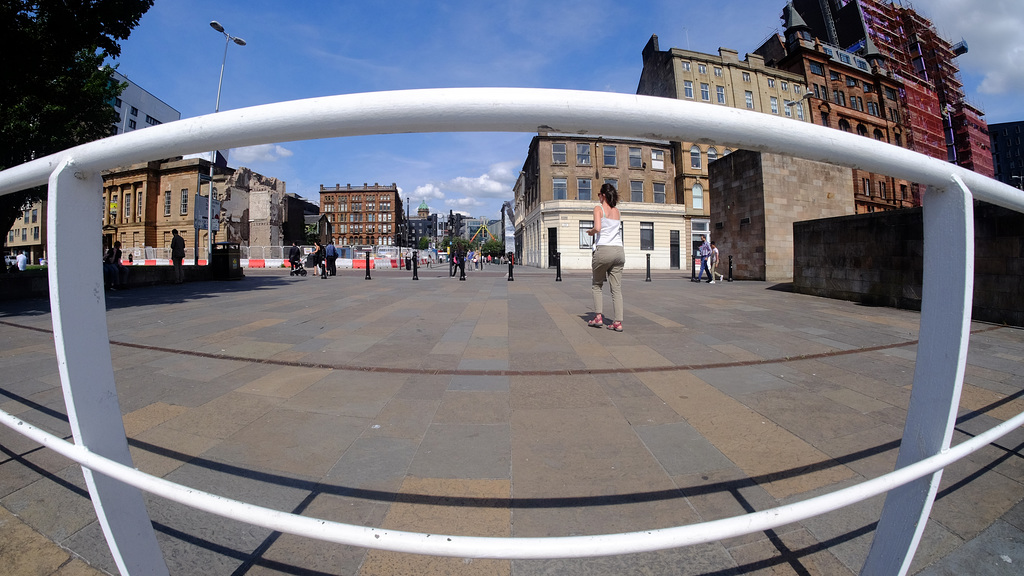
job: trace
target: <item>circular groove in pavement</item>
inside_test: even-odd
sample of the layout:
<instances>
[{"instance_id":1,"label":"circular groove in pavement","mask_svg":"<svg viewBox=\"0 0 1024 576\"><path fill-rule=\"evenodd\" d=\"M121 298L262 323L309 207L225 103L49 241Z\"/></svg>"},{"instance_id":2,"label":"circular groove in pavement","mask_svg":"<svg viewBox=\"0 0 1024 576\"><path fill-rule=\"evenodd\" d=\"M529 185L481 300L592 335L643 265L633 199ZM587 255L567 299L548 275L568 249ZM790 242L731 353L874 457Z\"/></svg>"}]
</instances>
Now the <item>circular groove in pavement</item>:
<instances>
[{"instance_id":1,"label":"circular groove in pavement","mask_svg":"<svg viewBox=\"0 0 1024 576\"><path fill-rule=\"evenodd\" d=\"M257 358L179 349L110 340L110 345L136 349L203 358L288 367L314 368L344 371L398 374L478 376L557 376L623 374L703 370L775 364L873 352L917 345L920 340L916 340L851 349L756 360L627 368L536 370L511 370L425 369L409 367L372 366L337 363L308 362ZM0 324L33 331L52 334L52 330L0 320ZM1004 326L993 325L970 331L972 335L1000 329Z\"/></svg>"}]
</instances>

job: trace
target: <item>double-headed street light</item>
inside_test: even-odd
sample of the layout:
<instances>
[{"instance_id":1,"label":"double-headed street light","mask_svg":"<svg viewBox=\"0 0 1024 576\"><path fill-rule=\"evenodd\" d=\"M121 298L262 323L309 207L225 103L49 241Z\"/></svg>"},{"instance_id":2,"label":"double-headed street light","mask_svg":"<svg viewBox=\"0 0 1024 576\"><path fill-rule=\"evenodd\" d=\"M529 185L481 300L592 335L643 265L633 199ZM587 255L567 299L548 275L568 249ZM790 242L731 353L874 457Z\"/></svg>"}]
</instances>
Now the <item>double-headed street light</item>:
<instances>
[{"instance_id":1,"label":"double-headed street light","mask_svg":"<svg viewBox=\"0 0 1024 576\"><path fill-rule=\"evenodd\" d=\"M219 112L220 99L224 72L228 47L232 41L239 46L245 46L246 42L241 38L232 36L226 32L223 26L218 21L211 21L210 26L215 30L225 36L226 40L220 71L215 108L215 113ZM210 188L207 205L207 265L210 265L212 260L212 235L213 231L212 208L214 188L213 181L217 150L211 152L210 181Z\"/></svg>"}]
</instances>

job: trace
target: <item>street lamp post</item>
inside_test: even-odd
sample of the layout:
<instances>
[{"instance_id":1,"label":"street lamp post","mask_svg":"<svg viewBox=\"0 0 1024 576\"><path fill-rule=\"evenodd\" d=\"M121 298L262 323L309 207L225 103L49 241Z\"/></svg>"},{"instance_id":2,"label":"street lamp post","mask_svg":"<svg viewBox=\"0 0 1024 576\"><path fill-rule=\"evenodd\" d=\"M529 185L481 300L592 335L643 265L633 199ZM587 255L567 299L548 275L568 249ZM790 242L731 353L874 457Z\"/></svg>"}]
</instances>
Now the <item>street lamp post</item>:
<instances>
[{"instance_id":1,"label":"street lamp post","mask_svg":"<svg viewBox=\"0 0 1024 576\"><path fill-rule=\"evenodd\" d=\"M240 46L245 46L246 42L241 38L232 36L226 32L223 26L218 21L210 21L211 28L224 35L226 40L220 71L215 108L215 113L219 112L220 99L224 72L228 47L232 42ZM212 208L214 189L213 179L217 150L211 152L210 179L210 186L207 204L207 265L211 265L212 255L212 239L213 231Z\"/></svg>"}]
</instances>

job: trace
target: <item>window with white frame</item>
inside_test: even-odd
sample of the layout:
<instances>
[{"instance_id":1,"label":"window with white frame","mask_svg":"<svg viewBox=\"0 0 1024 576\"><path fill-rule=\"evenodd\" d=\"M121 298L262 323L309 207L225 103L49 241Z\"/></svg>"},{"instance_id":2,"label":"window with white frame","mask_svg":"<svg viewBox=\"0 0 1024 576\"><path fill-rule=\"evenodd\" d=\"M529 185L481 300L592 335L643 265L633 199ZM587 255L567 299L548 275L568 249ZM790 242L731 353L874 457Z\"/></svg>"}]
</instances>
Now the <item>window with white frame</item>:
<instances>
[{"instance_id":1,"label":"window with white frame","mask_svg":"<svg viewBox=\"0 0 1024 576\"><path fill-rule=\"evenodd\" d=\"M553 199L558 200L563 200L567 198L567 178L553 178L552 182L553 184Z\"/></svg>"},{"instance_id":2,"label":"window with white frame","mask_svg":"<svg viewBox=\"0 0 1024 576\"><path fill-rule=\"evenodd\" d=\"M654 203L662 204L666 203L665 183L653 182Z\"/></svg>"},{"instance_id":3,"label":"window with white frame","mask_svg":"<svg viewBox=\"0 0 1024 576\"><path fill-rule=\"evenodd\" d=\"M710 85L706 83L700 83L701 93L701 99L704 101L710 101Z\"/></svg>"},{"instance_id":4,"label":"window with white frame","mask_svg":"<svg viewBox=\"0 0 1024 576\"><path fill-rule=\"evenodd\" d=\"M726 104L726 94L724 86L716 86L717 103L722 104Z\"/></svg>"},{"instance_id":5,"label":"window with white frame","mask_svg":"<svg viewBox=\"0 0 1024 576\"><path fill-rule=\"evenodd\" d=\"M684 80L684 97L691 99L694 97L694 93L693 82L689 80Z\"/></svg>"},{"instance_id":6,"label":"window with white frame","mask_svg":"<svg viewBox=\"0 0 1024 576\"><path fill-rule=\"evenodd\" d=\"M747 109L754 109L753 93L750 91L745 91L745 101Z\"/></svg>"},{"instance_id":7,"label":"window with white frame","mask_svg":"<svg viewBox=\"0 0 1024 576\"><path fill-rule=\"evenodd\" d=\"M592 186L591 179L587 178L577 178L577 200L592 200Z\"/></svg>"},{"instance_id":8,"label":"window with white frame","mask_svg":"<svg viewBox=\"0 0 1024 576\"><path fill-rule=\"evenodd\" d=\"M122 213L124 222L131 222L132 218L131 219L132 214L131 209L132 208L131 203L132 195L129 193L124 193L123 204L124 204Z\"/></svg>"},{"instance_id":9,"label":"window with white frame","mask_svg":"<svg viewBox=\"0 0 1024 576\"><path fill-rule=\"evenodd\" d=\"M643 202L643 181L630 181L630 202Z\"/></svg>"},{"instance_id":10,"label":"window with white frame","mask_svg":"<svg viewBox=\"0 0 1024 576\"><path fill-rule=\"evenodd\" d=\"M785 116L788 117L792 117L792 106L788 105L788 102L787 104L783 106L783 111Z\"/></svg>"},{"instance_id":11,"label":"window with white frame","mask_svg":"<svg viewBox=\"0 0 1024 576\"><path fill-rule=\"evenodd\" d=\"M566 143L552 143L552 164L566 164Z\"/></svg>"},{"instance_id":12,"label":"window with white frame","mask_svg":"<svg viewBox=\"0 0 1024 576\"><path fill-rule=\"evenodd\" d=\"M189 193L187 188L181 189L180 198L180 215L186 215L188 212L188 195Z\"/></svg>"},{"instance_id":13,"label":"window with white frame","mask_svg":"<svg viewBox=\"0 0 1024 576\"><path fill-rule=\"evenodd\" d=\"M774 96L770 96L770 106L772 114L778 114L779 110L778 102L778 98Z\"/></svg>"},{"instance_id":14,"label":"window with white frame","mask_svg":"<svg viewBox=\"0 0 1024 576\"><path fill-rule=\"evenodd\" d=\"M698 64L698 73L701 74L707 74L707 68L706 64Z\"/></svg>"},{"instance_id":15,"label":"window with white frame","mask_svg":"<svg viewBox=\"0 0 1024 576\"><path fill-rule=\"evenodd\" d=\"M595 238L586 232L594 227L594 220L579 220L579 248L584 249L591 249Z\"/></svg>"},{"instance_id":16,"label":"window with white frame","mask_svg":"<svg viewBox=\"0 0 1024 576\"><path fill-rule=\"evenodd\" d=\"M695 145L690 148L691 164L691 169L701 169L701 152L698 146Z\"/></svg>"},{"instance_id":17,"label":"window with white frame","mask_svg":"<svg viewBox=\"0 0 1024 576\"><path fill-rule=\"evenodd\" d=\"M616 153L616 146L612 145L604 145L603 150L603 162L604 166L617 166Z\"/></svg>"},{"instance_id":18,"label":"window with white frame","mask_svg":"<svg viewBox=\"0 0 1024 576\"><path fill-rule=\"evenodd\" d=\"M714 161L718 159L717 149L714 147L709 147L707 154L707 160L709 164Z\"/></svg>"},{"instance_id":19,"label":"window with white frame","mask_svg":"<svg viewBox=\"0 0 1024 576\"><path fill-rule=\"evenodd\" d=\"M641 168L643 164L642 159L642 152L641 148L637 147L629 147L628 151L629 161L629 168Z\"/></svg>"},{"instance_id":20,"label":"window with white frame","mask_svg":"<svg viewBox=\"0 0 1024 576\"><path fill-rule=\"evenodd\" d=\"M768 78L767 80L767 84L769 88L774 88L775 86L775 79L773 78Z\"/></svg>"},{"instance_id":21,"label":"window with white frame","mask_svg":"<svg viewBox=\"0 0 1024 576\"><path fill-rule=\"evenodd\" d=\"M682 60L681 65L682 70L687 71L687 72L691 71L691 63L688 61L683 61Z\"/></svg>"},{"instance_id":22,"label":"window with white frame","mask_svg":"<svg viewBox=\"0 0 1024 576\"><path fill-rule=\"evenodd\" d=\"M652 170L664 170L664 151L660 150L651 150L652 164Z\"/></svg>"},{"instance_id":23,"label":"window with white frame","mask_svg":"<svg viewBox=\"0 0 1024 576\"><path fill-rule=\"evenodd\" d=\"M702 210L704 202L703 191L703 186L699 183L695 183L691 189L692 195L692 202L694 210Z\"/></svg>"},{"instance_id":24,"label":"window with white frame","mask_svg":"<svg viewBox=\"0 0 1024 576\"><path fill-rule=\"evenodd\" d=\"M745 82L749 82L751 81L751 77L749 73L747 72L743 72L742 75L742 80Z\"/></svg>"},{"instance_id":25,"label":"window with white frame","mask_svg":"<svg viewBox=\"0 0 1024 576\"><path fill-rule=\"evenodd\" d=\"M782 81L780 82L781 90L784 91L788 91L788 82L784 81Z\"/></svg>"},{"instance_id":26,"label":"window with white frame","mask_svg":"<svg viewBox=\"0 0 1024 576\"><path fill-rule=\"evenodd\" d=\"M714 76L717 77L723 77L723 69L720 67L714 67Z\"/></svg>"},{"instance_id":27,"label":"window with white frame","mask_svg":"<svg viewBox=\"0 0 1024 576\"><path fill-rule=\"evenodd\" d=\"M171 196L172 194L170 190L166 190L164 194L164 216L170 217L171 213Z\"/></svg>"},{"instance_id":28,"label":"window with white frame","mask_svg":"<svg viewBox=\"0 0 1024 576\"><path fill-rule=\"evenodd\" d=\"M591 163L590 145L587 143L576 143L576 161L577 165L590 165Z\"/></svg>"}]
</instances>

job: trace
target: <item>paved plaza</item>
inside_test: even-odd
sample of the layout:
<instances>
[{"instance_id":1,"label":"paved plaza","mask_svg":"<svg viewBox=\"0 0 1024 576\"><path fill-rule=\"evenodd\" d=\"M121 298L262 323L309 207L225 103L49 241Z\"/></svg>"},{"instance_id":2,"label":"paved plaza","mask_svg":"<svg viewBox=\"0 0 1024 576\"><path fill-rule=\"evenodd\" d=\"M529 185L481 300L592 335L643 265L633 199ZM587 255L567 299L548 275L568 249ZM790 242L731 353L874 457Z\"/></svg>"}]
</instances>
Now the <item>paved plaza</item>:
<instances>
[{"instance_id":1,"label":"paved plaza","mask_svg":"<svg viewBox=\"0 0 1024 576\"><path fill-rule=\"evenodd\" d=\"M248 270L244 280L134 289L107 294L108 326L120 404L136 468L181 484L288 512L354 524L441 534L526 537L598 534L668 527L724 518L802 500L884 474L894 467L912 382L920 314L795 294L769 282L694 284L680 273L625 274L625 303L624 333L587 327L592 307L588 274L517 268L514 283L496 265L459 281L440 268L419 269L419 282L404 270L340 271L338 278L290 277L285 270ZM417 556L323 543L242 524L147 495L147 506L170 572L175 575L388 575L857 574L867 554L884 497L773 530L688 548L590 559L505 561ZM0 425L0 564L16 574L116 574L77 465ZM1020 574L1024 563L1024 430L1019 430L947 469L911 572L923 574ZM46 300L0 302L0 409L70 439ZM975 322L954 444L1024 411L1024 329Z\"/></svg>"}]
</instances>

